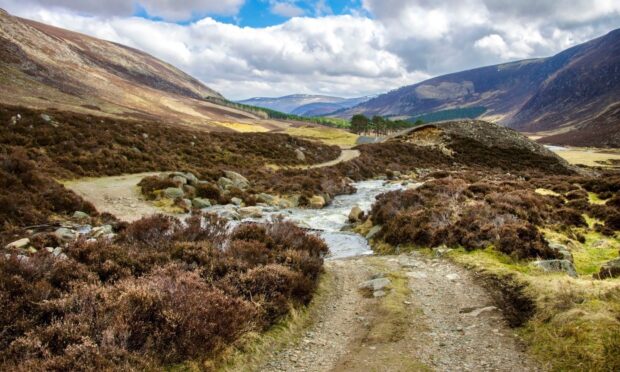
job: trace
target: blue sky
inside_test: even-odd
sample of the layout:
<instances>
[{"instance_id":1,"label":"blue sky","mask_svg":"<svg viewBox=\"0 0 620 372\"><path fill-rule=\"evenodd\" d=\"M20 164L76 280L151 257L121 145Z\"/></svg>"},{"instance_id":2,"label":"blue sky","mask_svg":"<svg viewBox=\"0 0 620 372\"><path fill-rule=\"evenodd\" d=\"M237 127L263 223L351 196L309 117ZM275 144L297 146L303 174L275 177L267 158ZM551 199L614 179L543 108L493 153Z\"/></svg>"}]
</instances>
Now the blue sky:
<instances>
[{"instance_id":1,"label":"blue sky","mask_svg":"<svg viewBox=\"0 0 620 372\"><path fill-rule=\"evenodd\" d=\"M232 100L259 96L278 96L300 93L352 97L378 94L442 74L522 59L551 56L567 48L600 36L620 26L620 1L606 0L275 0L0 0L0 7L13 14L137 48L180 68Z\"/></svg>"}]
</instances>

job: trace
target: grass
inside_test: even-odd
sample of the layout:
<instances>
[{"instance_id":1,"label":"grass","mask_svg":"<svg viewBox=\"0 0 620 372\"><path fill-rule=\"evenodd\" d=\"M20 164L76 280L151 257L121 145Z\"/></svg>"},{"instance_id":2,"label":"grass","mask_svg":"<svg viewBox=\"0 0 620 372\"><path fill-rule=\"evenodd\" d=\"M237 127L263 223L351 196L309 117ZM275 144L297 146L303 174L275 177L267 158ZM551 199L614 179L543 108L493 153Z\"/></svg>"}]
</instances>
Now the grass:
<instances>
[{"instance_id":1,"label":"grass","mask_svg":"<svg viewBox=\"0 0 620 372\"><path fill-rule=\"evenodd\" d=\"M587 242L573 252L578 272L584 275L576 279L570 278L562 274L544 274L526 264L514 261L509 257L489 249L471 252L456 250L449 255L452 260L481 274L497 276L506 281L518 281L526 284L526 295L535 301L536 311L533 318L518 331L529 346L529 351L548 369L554 371L611 371L620 369L620 279L602 281L594 280L589 274L596 272L602 263L618 255L617 249L594 248L591 244L599 239L598 233L591 233L586 236Z\"/></svg>"},{"instance_id":2,"label":"grass","mask_svg":"<svg viewBox=\"0 0 620 372\"><path fill-rule=\"evenodd\" d=\"M598 166L607 167L611 166L607 162L614 159L620 160L620 154L605 152L599 152L595 150L577 149L570 149L568 150L556 151L556 154L563 158L571 164L581 164L589 166L600 167Z\"/></svg>"},{"instance_id":3,"label":"grass","mask_svg":"<svg viewBox=\"0 0 620 372\"><path fill-rule=\"evenodd\" d=\"M234 130L234 131L242 133L263 132L268 132L269 129L256 124L252 124L237 122L221 122L217 121L213 124L223 127Z\"/></svg>"},{"instance_id":4,"label":"grass","mask_svg":"<svg viewBox=\"0 0 620 372\"><path fill-rule=\"evenodd\" d=\"M221 365L219 369L223 371L250 371L257 370L274 350L280 350L300 341L305 330L318 319L320 307L328 300L335 290L333 273L325 272L321 277L318 287L311 303L306 307L293 309L288 316L284 318L266 332L262 334L254 333L249 334L241 341L237 347L230 349L227 355L220 361Z\"/></svg>"},{"instance_id":5,"label":"grass","mask_svg":"<svg viewBox=\"0 0 620 372\"><path fill-rule=\"evenodd\" d=\"M539 188L535 190L536 193L545 196L560 196L560 194L552 190L547 189L543 188Z\"/></svg>"},{"instance_id":6,"label":"grass","mask_svg":"<svg viewBox=\"0 0 620 372\"><path fill-rule=\"evenodd\" d=\"M606 202L606 200L601 199L596 193L590 192L588 194L589 202L592 204L600 205L604 205Z\"/></svg>"},{"instance_id":7,"label":"grass","mask_svg":"<svg viewBox=\"0 0 620 372\"><path fill-rule=\"evenodd\" d=\"M285 130L287 134L309 140L321 141L326 144L333 145L337 145L343 147L355 146L358 136L344 130L335 128L303 126L304 127L292 127Z\"/></svg>"}]
</instances>

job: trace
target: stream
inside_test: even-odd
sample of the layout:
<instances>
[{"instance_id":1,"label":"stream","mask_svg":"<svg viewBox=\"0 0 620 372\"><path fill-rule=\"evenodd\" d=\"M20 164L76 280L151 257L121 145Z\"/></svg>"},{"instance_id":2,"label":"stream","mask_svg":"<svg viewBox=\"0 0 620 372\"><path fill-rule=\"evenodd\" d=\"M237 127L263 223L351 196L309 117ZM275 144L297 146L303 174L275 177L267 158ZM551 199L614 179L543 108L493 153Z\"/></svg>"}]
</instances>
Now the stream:
<instances>
[{"instance_id":1,"label":"stream","mask_svg":"<svg viewBox=\"0 0 620 372\"><path fill-rule=\"evenodd\" d=\"M341 230L348 225L348 216L352 208L357 205L365 212L369 211L375 201L375 196L387 192L406 188L399 183L387 183L382 180L369 180L353 184L358 191L353 194L336 196L330 205L322 209L306 209L302 208L276 209L264 208L262 218L245 218L240 222L270 222L281 216L287 221L290 221L303 228L308 229L322 238L331 250L327 259L337 259L372 254L372 250L364 236L351 232ZM219 213L219 207L206 209Z\"/></svg>"}]
</instances>

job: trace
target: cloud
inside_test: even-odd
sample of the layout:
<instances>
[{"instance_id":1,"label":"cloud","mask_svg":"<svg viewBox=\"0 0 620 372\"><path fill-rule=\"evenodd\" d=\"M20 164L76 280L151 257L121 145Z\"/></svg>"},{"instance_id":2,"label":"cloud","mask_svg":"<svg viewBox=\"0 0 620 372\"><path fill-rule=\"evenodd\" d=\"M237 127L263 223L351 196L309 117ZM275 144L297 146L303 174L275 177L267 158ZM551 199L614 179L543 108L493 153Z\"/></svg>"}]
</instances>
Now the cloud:
<instances>
[{"instance_id":1,"label":"cloud","mask_svg":"<svg viewBox=\"0 0 620 372\"><path fill-rule=\"evenodd\" d=\"M132 16L140 6L146 10L149 15L171 21L181 21L190 19L197 15L213 14L224 15L235 15L246 0L107 0L103 1L67 0L25 0L21 1L9 0L0 0L0 6L11 9L17 4L22 8L42 7L48 9L60 9L69 10L88 15L107 16Z\"/></svg>"},{"instance_id":2,"label":"cloud","mask_svg":"<svg viewBox=\"0 0 620 372\"><path fill-rule=\"evenodd\" d=\"M111 0L97 2L70 0L0 0L0 6L16 14L138 48L181 68L230 98L244 98L252 96L274 96L295 93L314 93L353 96L379 93L441 74L518 59L549 56L569 47L609 32L620 24L620 2L612 0L521 0L355 0L348 4L362 4L357 8L346 7L351 14L330 15L329 1L263 0L266 8L283 4L280 13L290 19L281 24L269 27L255 28L223 23L207 17L189 24L180 25L168 21L158 22L131 16L133 10L127 8L128 1ZM148 12L171 20L206 12L236 12L243 0L187 1L142 0L142 4ZM306 9L305 17L297 10L285 5Z\"/></svg>"},{"instance_id":3,"label":"cloud","mask_svg":"<svg viewBox=\"0 0 620 372\"><path fill-rule=\"evenodd\" d=\"M278 1L273 3L270 8L271 12L277 15L288 18L300 16L305 14L305 11L301 8L291 3Z\"/></svg>"}]
</instances>

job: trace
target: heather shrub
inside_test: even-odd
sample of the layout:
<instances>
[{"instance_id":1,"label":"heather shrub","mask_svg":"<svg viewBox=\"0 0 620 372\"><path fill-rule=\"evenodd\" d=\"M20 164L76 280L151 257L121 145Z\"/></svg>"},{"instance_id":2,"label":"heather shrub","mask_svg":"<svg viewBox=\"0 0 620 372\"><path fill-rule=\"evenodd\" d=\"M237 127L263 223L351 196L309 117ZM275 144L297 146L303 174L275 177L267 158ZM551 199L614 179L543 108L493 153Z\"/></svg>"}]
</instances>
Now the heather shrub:
<instances>
[{"instance_id":1,"label":"heather shrub","mask_svg":"<svg viewBox=\"0 0 620 372\"><path fill-rule=\"evenodd\" d=\"M155 199L156 197L153 191L162 190L168 188L175 187L179 186L170 178L162 178L158 176L149 176L142 179L138 184L141 188L141 192L150 199Z\"/></svg>"}]
</instances>

